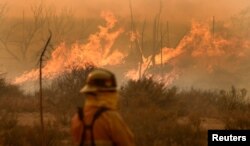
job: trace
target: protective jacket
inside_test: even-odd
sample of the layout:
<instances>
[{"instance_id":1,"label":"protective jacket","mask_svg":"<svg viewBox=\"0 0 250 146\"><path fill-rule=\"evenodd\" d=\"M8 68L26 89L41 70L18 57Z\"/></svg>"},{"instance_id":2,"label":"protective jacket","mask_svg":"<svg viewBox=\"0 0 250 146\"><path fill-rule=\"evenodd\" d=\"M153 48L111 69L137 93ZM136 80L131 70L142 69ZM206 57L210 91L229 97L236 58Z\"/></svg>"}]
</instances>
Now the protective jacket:
<instances>
[{"instance_id":1,"label":"protective jacket","mask_svg":"<svg viewBox=\"0 0 250 146\"><path fill-rule=\"evenodd\" d=\"M104 107L108 109L108 110L102 113L95 121L93 128L93 135L95 143L96 146L134 146L134 138L132 133L116 109L117 99L117 95L116 91L115 93L102 93L97 95L97 97L87 97L86 100L83 110L84 117L82 122L77 114L73 117L72 121L72 125L71 129L74 140L76 143L80 144L81 139L85 140L84 141L84 146L91 146L91 133L90 131L86 131L84 138L83 137L84 125L91 125L91 123L96 112L102 107Z\"/></svg>"}]
</instances>

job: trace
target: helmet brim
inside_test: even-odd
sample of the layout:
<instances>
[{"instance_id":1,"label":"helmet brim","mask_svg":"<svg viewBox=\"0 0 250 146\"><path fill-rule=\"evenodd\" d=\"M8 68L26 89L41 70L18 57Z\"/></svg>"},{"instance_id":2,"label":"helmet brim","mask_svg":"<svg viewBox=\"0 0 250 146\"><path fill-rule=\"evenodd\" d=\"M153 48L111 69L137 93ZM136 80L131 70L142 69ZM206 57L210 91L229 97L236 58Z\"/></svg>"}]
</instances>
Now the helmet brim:
<instances>
[{"instance_id":1,"label":"helmet brim","mask_svg":"<svg viewBox=\"0 0 250 146\"><path fill-rule=\"evenodd\" d=\"M97 88L95 87L93 87L86 85L80 90L80 93L85 93L92 92L96 92L97 90Z\"/></svg>"},{"instance_id":2,"label":"helmet brim","mask_svg":"<svg viewBox=\"0 0 250 146\"><path fill-rule=\"evenodd\" d=\"M85 85L80 91L80 93L89 93L93 92L91 93L95 92L99 92L97 91L102 92L108 91L107 92L117 91L117 88L116 87L108 88L100 88L99 86L99 88L87 85Z\"/></svg>"}]
</instances>

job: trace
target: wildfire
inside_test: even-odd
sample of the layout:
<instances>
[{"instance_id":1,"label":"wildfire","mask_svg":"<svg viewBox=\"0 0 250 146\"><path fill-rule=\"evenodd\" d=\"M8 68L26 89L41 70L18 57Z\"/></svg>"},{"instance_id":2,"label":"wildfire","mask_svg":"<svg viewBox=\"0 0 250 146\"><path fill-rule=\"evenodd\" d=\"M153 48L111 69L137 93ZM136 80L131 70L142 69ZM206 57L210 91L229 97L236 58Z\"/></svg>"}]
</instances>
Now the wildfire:
<instances>
[{"instance_id":1,"label":"wildfire","mask_svg":"<svg viewBox=\"0 0 250 146\"><path fill-rule=\"evenodd\" d=\"M138 31L132 31L129 33L130 39L131 42L138 41L139 41L140 36L141 37Z\"/></svg>"},{"instance_id":2,"label":"wildfire","mask_svg":"<svg viewBox=\"0 0 250 146\"><path fill-rule=\"evenodd\" d=\"M127 71L125 77L133 80L137 80L141 77L145 77L147 78L152 77L157 81L163 82L167 85L171 84L183 74L193 74L194 72L200 72L208 74L215 74L218 70L222 70L225 72L233 73L241 70L240 65L247 61L248 54L250 54L249 47L250 49L250 40L235 37L225 36L222 33L212 34L209 23L203 23L193 22L190 30L181 40L175 48L164 47L162 48L158 48L158 53L145 57L142 52L143 48L139 48L142 55L142 61L138 62L138 67ZM117 21L112 13L108 12L105 12L100 15L106 20L106 26L99 26L99 31L89 36L87 43L83 44L76 43L69 48L66 47L64 43L60 44L53 52L50 60L47 61L43 69L43 78L49 79L54 78L63 73L72 71L72 69L79 69L84 68L88 65L92 65L97 67L101 67L109 65L122 65L124 61L124 57L128 55L117 50L111 50L114 43L123 31L122 29L113 29ZM38 69L34 69L29 72L25 73L21 76L15 79L16 84L22 83L29 80L36 80L38 77ZM140 35L136 30L130 33L130 41L140 44ZM236 66L233 72L232 66Z\"/></svg>"},{"instance_id":3,"label":"wildfire","mask_svg":"<svg viewBox=\"0 0 250 146\"><path fill-rule=\"evenodd\" d=\"M106 20L106 26L99 26L99 31L95 33L90 35L86 44L80 44L76 43L69 48L66 47L64 43L60 45L52 52L51 59L47 61L43 69L43 78L48 79L52 79L65 72L69 72L73 69L77 69L84 68L88 65L93 65L99 67L109 65L114 65L121 64L125 55L117 50L111 52L111 49L115 41L118 37L123 31L121 28L115 31L112 31L117 21L113 14L109 12L104 12L100 15ZM24 82L38 79L38 69L34 69L29 72L27 72L15 79L14 83L19 84Z\"/></svg>"},{"instance_id":4,"label":"wildfire","mask_svg":"<svg viewBox=\"0 0 250 146\"><path fill-rule=\"evenodd\" d=\"M246 56L244 52L245 51L250 48L250 44L249 41L241 39L227 37L223 37L223 35L213 35L208 24L210 23L203 23L193 22L190 31L182 39L178 45L174 48L163 47L163 48L158 50L158 54L155 55L155 64L151 61L153 56L144 57L142 63L138 63L138 69L133 69L126 73L126 77L130 78L134 80L138 80L140 76L148 78L154 76L155 80L162 81L167 85L171 84L174 80L178 79L180 75L184 72L188 70L192 70L197 69L201 71L205 71L209 74L212 74L217 68L230 70L235 63L228 61L231 58L233 58L240 63L239 60ZM154 72L149 71L150 68L157 68L160 70L164 70L164 65L171 65L172 69L167 72L162 71ZM237 49L241 47L241 50Z\"/></svg>"}]
</instances>

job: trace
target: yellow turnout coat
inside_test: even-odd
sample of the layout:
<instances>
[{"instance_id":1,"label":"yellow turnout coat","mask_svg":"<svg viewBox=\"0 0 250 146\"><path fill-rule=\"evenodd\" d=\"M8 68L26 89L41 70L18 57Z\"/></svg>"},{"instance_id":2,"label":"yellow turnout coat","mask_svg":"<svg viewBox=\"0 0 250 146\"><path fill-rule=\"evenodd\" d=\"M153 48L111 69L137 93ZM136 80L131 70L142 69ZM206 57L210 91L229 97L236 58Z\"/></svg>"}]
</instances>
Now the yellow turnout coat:
<instances>
[{"instance_id":1,"label":"yellow turnout coat","mask_svg":"<svg viewBox=\"0 0 250 146\"><path fill-rule=\"evenodd\" d=\"M84 115L84 123L90 125L94 115L99 108L101 107L105 107L109 109L111 109L101 114L101 116L95 121L93 129L94 137L95 142L96 146L134 146L134 138L132 133L116 109L117 105L117 101L118 97L116 92L112 93L97 93L97 98L96 96L92 97L89 95L87 96L83 111ZM71 130L74 142L78 144L80 143L83 130L83 122L78 118L80 117L76 114L72 117ZM84 141L84 146L90 145L91 141L91 135L89 131L87 131L86 134Z\"/></svg>"}]
</instances>

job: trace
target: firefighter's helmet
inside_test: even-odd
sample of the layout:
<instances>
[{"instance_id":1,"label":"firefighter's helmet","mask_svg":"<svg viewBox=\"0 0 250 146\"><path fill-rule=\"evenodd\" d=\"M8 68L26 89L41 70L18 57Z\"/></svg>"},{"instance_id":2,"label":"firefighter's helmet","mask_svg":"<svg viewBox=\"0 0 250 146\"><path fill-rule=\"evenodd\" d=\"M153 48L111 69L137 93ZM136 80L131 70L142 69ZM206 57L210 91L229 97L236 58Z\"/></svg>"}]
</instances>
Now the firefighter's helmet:
<instances>
[{"instance_id":1,"label":"firefighter's helmet","mask_svg":"<svg viewBox=\"0 0 250 146\"><path fill-rule=\"evenodd\" d=\"M88 74L87 80L85 85L80 91L81 93L102 92L108 91L113 92L111 91L116 91L117 85L115 75L111 72L107 70L103 69L96 69L94 70Z\"/></svg>"}]
</instances>

